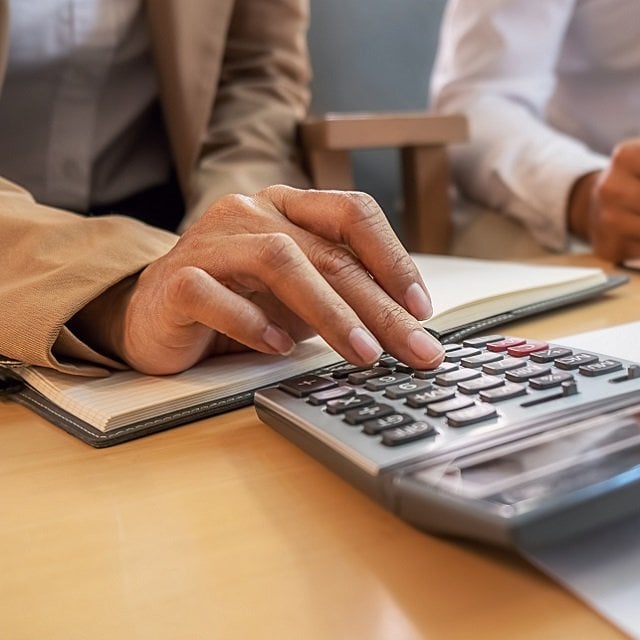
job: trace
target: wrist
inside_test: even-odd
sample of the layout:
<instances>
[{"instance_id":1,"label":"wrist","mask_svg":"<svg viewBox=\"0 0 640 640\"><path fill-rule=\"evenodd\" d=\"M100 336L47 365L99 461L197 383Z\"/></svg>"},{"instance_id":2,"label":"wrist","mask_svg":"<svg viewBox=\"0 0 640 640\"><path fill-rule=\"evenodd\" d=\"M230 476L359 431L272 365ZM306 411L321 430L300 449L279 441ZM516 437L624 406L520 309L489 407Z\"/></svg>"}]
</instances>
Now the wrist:
<instances>
[{"instance_id":1,"label":"wrist","mask_svg":"<svg viewBox=\"0 0 640 640\"><path fill-rule=\"evenodd\" d=\"M70 330L89 347L102 354L116 360L125 361L124 352L124 340L126 313L129 301L139 275L135 275L124 279L114 285L90 302L71 318L67 324Z\"/></svg>"},{"instance_id":2,"label":"wrist","mask_svg":"<svg viewBox=\"0 0 640 640\"><path fill-rule=\"evenodd\" d=\"M590 224L591 214L596 206L596 188L601 171L595 171L584 175L577 179L572 188L569 197L567 209L567 224L569 232L582 239L588 241L590 240Z\"/></svg>"}]
</instances>

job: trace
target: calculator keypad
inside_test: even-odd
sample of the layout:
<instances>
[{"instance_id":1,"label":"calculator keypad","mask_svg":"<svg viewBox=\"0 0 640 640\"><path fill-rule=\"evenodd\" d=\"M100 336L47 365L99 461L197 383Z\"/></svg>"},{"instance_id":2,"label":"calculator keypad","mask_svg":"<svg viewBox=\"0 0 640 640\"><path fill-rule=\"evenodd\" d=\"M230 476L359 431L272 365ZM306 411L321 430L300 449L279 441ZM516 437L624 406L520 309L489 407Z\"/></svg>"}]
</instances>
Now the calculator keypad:
<instances>
[{"instance_id":1,"label":"calculator keypad","mask_svg":"<svg viewBox=\"0 0 640 640\"><path fill-rule=\"evenodd\" d=\"M317 434L326 433L326 439L342 449L351 449L358 452L356 456L375 459L377 466L402 462L402 454L375 453L387 451L407 452L407 459L440 451L452 450L467 438L517 426L550 413L625 392L621 384L629 380L640 390L640 367L637 372L632 363L539 341L496 334L472 338L459 343L445 345L445 361L435 370L415 370L387 354L373 367L359 367L342 363L318 375L307 375L285 381L278 388L257 393L257 403L263 393L275 406L286 405L289 418Z\"/></svg>"}]
</instances>

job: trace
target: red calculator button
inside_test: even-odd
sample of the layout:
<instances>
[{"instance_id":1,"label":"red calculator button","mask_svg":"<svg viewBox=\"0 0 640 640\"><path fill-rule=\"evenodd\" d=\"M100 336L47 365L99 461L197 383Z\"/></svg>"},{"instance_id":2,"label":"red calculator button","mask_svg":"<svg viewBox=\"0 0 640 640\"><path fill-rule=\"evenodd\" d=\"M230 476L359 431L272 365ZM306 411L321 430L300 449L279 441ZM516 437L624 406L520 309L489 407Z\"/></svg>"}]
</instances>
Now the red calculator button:
<instances>
[{"instance_id":1,"label":"red calculator button","mask_svg":"<svg viewBox=\"0 0 640 640\"><path fill-rule=\"evenodd\" d=\"M548 349L548 344L543 342L529 341L524 344L510 347L507 349L507 353L511 356L516 357L521 357L529 355L531 353L539 351Z\"/></svg>"},{"instance_id":2,"label":"red calculator button","mask_svg":"<svg viewBox=\"0 0 640 640\"><path fill-rule=\"evenodd\" d=\"M508 337L501 340L494 342L489 343L486 345L486 349L493 352L500 352L505 351L509 348L526 343L525 339L514 337Z\"/></svg>"}]
</instances>

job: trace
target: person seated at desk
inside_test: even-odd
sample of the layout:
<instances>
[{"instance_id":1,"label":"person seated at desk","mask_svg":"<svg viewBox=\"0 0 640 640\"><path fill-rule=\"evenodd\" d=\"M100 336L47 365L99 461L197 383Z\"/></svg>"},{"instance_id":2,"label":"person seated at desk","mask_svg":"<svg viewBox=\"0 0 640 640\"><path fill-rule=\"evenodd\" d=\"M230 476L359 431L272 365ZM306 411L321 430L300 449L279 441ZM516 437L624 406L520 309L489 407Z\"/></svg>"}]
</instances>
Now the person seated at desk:
<instances>
[{"instance_id":1,"label":"person seated at desk","mask_svg":"<svg viewBox=\"0 0 640 640\"><path fill-rule=\"evenodd\" d=\"M640 52L637 26L640 21L640 3L630 0L490 0L449 0L441 27L441 36L431 83L433 109L444 113L463 111L469 118L471 141L453 151L454 170L459 187L472 199L520 219L543 245L558 252L566 249L571 235L590 242L595 253L615 263L640 256Z\"/></svg>"},{"instance_id":2,"label":"person seated at desk","mask_svg":"<svg viewBox=\"0 0 640 640\"><path fill-rule=\"evenodd\" d=\"M208 356L248 348L271 354L288 354L296 342L317 331L345 358L359 364L373 363L385 348L418 368L438 365L443 349L418 323L431 314L431 301L420 275L373 199L361 193L309 191L296 144L296 128L308 105L308 64L304 42L308 16L305 0L257 3L253 0L201 0L154 2L115 0L29 2L0 0L0 69L3 73L0 112L0 215L4 245L0 260L0 352L6 358L87 375L105 375L109 368L132 367L152 375L180 372Z\"/></svg>"}]
</instances>

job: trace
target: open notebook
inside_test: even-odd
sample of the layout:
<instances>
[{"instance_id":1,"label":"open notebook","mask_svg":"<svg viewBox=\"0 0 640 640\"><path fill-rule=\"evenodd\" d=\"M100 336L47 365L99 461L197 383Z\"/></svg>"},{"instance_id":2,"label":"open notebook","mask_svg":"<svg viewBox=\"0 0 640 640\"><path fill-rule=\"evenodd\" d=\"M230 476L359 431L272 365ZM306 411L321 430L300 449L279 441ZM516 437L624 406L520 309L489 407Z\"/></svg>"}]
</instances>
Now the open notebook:
<instances>
[{"instance_id":1,"label":"open notebook","mask_svg":"<svg viewBox=\"0 0 640 640\"><path fill-rule=\"evenodd\" d=\"M12 376L18 376L24 383L13 397L72 434L94 446L107 446L250 404L255 390L289 377L335 365L342 359L318 337L298 345L292 356L286 357L247 353L216 357L180 374L162 377L148 376L131 371L117 372L106 378L88 378L68 375L37 367L18 367L11 370ZM626 281L625 276L607 276L601 269L546 266L439 256L413 255L430 290L435 314L424 326L443 342L454 342L512 320L593 297Z\"/></svg>"}]
</instances>

